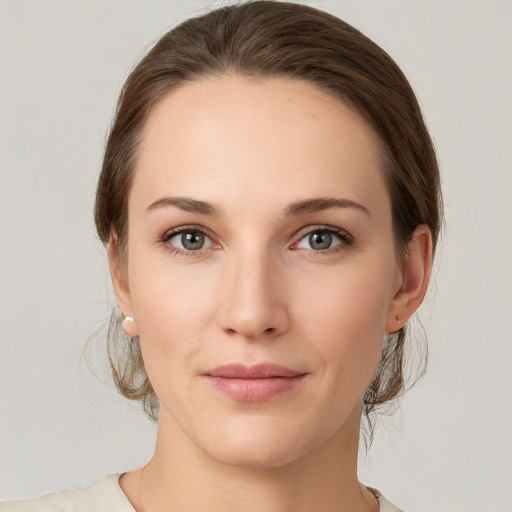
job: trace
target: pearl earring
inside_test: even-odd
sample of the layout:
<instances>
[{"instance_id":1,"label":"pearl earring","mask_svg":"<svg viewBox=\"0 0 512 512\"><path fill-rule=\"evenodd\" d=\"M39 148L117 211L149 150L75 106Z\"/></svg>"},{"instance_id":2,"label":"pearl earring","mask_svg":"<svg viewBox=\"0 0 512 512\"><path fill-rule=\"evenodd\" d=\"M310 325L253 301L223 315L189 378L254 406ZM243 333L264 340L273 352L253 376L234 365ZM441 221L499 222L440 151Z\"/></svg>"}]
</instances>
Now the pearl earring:
<instances>
[{"instance_id":1,"label":"pearl earring","mask_svg":"<svg viewBox=\"0 0 512 512\"><path fill-rule=\"evenodd\" d=\"M136 325L134 318L130 316L125 316L123 322L123 328L125 332L128 336L134 337L138 336L137 326Z\"/></svg>"}]
</instances>

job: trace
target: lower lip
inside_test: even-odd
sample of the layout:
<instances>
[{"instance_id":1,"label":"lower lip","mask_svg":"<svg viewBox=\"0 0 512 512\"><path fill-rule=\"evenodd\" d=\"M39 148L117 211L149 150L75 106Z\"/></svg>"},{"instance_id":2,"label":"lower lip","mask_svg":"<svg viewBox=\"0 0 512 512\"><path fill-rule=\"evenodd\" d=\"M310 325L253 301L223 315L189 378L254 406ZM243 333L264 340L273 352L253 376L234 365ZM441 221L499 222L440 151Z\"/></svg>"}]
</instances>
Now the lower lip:
<instances>
[{"instance_id":1,"label":"lower lip","mask_svg":"<svg viewBox=\"0 0 512 512\"><path fill-rule=\"evenodd\" d=\"M292 377L251 378L247 379L241 378L230 378L207 376L208 379L212 386L233 398L240 401L251 402L260 402L268 400L273 397L291 390L301 382L305 375L299 375Z\"/></svg>"}]
</instances>

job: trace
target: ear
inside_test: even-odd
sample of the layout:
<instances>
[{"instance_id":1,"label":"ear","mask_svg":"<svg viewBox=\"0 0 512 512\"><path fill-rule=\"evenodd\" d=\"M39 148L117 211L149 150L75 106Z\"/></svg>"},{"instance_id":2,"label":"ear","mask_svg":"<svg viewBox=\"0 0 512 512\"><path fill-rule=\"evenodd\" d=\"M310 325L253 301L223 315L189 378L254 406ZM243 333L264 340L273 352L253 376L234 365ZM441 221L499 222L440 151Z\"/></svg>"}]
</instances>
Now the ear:
<instances>
[{"instance_id":1,"label":"ear","mask_svg":"<svg viewBox=\"0 0 512 512\"><path fill-rule=\"evenodd\" d=\"M127 335L134 337L138 336L138 331L137 324L134 318L134 313L132 305L128 277L126 267L121 260L118 247L117 237L112 233L107 247L110 273L114 291L118 304L124 317L130 317L129 321L123 321L123 327Z\"/></svg>"},{"instance_id":2,"label":"ear","mask_svg":"<svg viewBox=\"0 0 512 512\"><path fill-rule=\"evenodd\" d=\"M387 333L395 332L404 326L423 301L428 286L432 262L432 235L429 227L425 225L421 225L417 227L407 248L401 274L401 281L390 305L385 328Z\"/></svg>"}]
</instances>

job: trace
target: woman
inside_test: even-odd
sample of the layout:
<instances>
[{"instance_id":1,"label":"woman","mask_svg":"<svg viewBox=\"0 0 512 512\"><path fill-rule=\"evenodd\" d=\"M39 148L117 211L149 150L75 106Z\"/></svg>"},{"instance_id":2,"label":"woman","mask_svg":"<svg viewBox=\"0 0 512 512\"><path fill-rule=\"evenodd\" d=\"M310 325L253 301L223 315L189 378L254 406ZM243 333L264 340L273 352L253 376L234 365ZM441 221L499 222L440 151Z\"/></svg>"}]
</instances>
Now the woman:
<instances>
[{"instance_id":1,"label":"woman","mask_svg":"<svg viewBox=\"0 0 512 512\"><path fill-rule=\"evenodd\" d=\"M379 492L357 481L357 455L362 414L369 421L377 407L397 397L403 389L403 362L407 322L424 299L441 221L439 174L433 147L412 90L396 64L370 40L340 20L309 7L284 3L258 1L217 10L182 24L164 36L132 72L123 88L107 145L97 192L95 215L98 234L107 247L112 279L121 315L112 322L112 365L115 382L123 395L142 402L148 414L159 421L154 455L144 467L106 478L77 492L65 491L35 500L1 505L3 510L224 510L397 511Z\"/></svg>"}]
</instances>

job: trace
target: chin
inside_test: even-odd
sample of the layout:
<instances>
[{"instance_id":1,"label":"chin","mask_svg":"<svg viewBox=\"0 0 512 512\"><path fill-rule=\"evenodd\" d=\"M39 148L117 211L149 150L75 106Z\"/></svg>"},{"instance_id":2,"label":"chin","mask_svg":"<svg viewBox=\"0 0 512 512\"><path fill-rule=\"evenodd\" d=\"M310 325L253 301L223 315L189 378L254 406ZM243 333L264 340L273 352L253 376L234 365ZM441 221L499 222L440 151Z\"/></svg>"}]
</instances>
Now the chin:
<instances>
[{"instance_id":1,"label":"chin","mask_svg":"<svg viewBox=\"0 0 512 512\"><path fill-rule=\"evenodd\" d=\"M279 425L279 421L271 418L257 420L251 417L251 421L246 421L242 424L225 426L218 431L222 434L209 437L203 445L203 449L211 458L226 465L243 468L264 469L282 467L298 459L310 449L312 444L297 427L290 429L288 425Z\"/></svg>"},{"instance_id":2,"label":"chin","mask_svg":"<svg viewBox=\"0 0 512 512\"><path fill-rule=\"evenodd\" d=\"M296 460L300 455L295 448L281 445L279 446L273 442L266 443L265 441L257 442L253 441L241 444L239 443L230 443L226 446L217 446L212 449L208 455L218 462L231 466L239 468L256 469L266 469L282 467Z\"/></svg>"}]
</instances>

